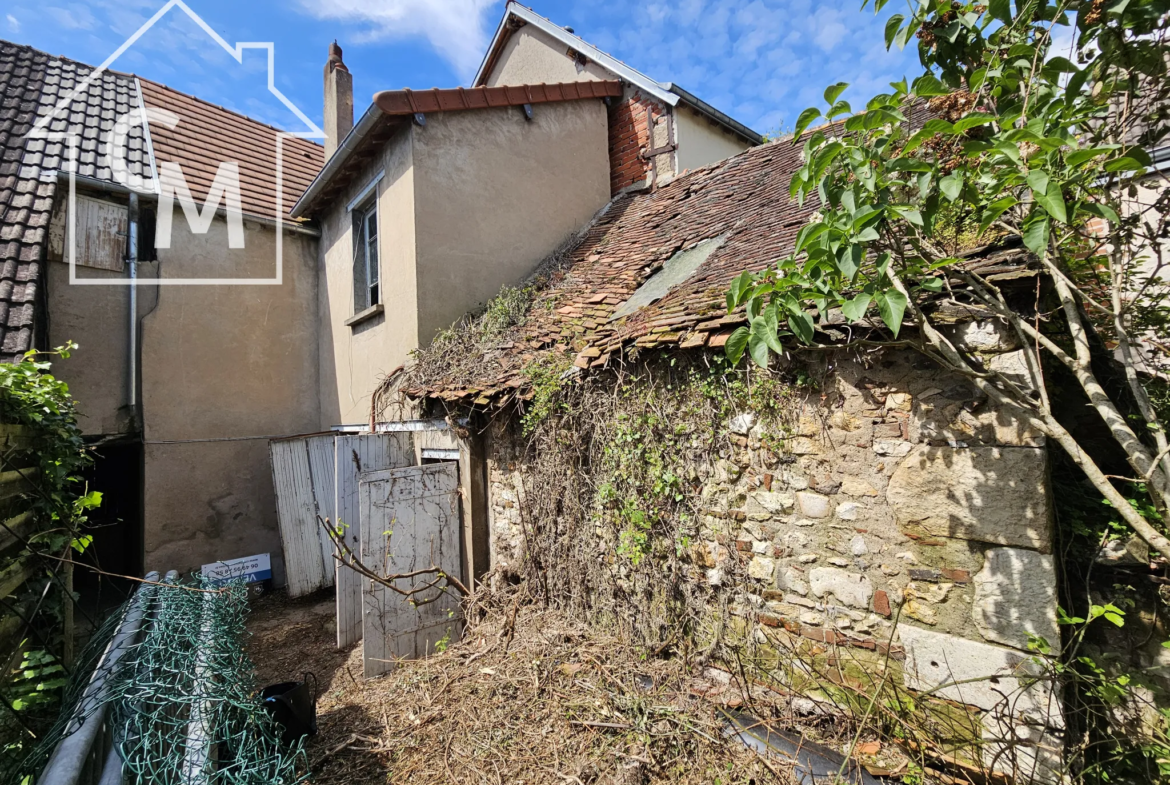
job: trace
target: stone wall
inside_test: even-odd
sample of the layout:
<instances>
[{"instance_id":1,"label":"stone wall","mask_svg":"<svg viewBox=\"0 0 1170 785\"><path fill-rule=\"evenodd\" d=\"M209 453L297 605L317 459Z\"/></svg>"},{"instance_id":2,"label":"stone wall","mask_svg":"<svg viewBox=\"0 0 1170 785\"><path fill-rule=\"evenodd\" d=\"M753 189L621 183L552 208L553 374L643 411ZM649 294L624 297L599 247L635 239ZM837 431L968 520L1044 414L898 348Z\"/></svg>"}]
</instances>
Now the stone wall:
<instances>
[{"instance_id":1,"label":"stone wall","mask_svg":"<svg viewBox=\"0 0 1170 785\"><path fill-rule=\"evenodd\" d=\"M917 353L891 351L862 360L844 355L825 360L827 372L817 390L801 394L789 427L777 431L745 411L726 422L725 445L695 467L703 524L690 552L691 579L732 593L732 606L762 650L849 652L852 661L875 673L886 667L907 691L926 692L970 721L963 758L1027 777L1033 768L1039 781L1059 757L1063 723L1057 699L1029 645L1030 636L1041 636L1058 649L1056 578L1045 444L1009 411L996 410L960 377L947 378ZM523 442L515 421L497 420L487 433L492 566L520 570L524 545L521 523L526 493L540 492L526 483ZM994 324L956 327L956 338L994 354L997 365L1024 373L1019 358ZM825 695L814 679L803 686L812 694Z\"/></svg>"}]
</instances>

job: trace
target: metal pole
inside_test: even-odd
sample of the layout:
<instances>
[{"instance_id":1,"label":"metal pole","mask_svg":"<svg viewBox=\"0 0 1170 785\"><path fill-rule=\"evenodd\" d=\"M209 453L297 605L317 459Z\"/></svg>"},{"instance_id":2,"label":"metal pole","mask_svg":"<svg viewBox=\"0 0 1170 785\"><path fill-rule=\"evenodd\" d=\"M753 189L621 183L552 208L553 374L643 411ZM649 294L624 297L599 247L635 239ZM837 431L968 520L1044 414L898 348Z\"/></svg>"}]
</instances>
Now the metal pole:
<instances>
[{"instance_id":1,"label":"metal pole","mask_svg":"<svg viewBox=\"0 0 1170 785\"><path fill-rule=\"evenodd\" d=\"M130 280L129 293L128 365L127 398L128 406L133 410L136 406L137 374L137 288L136 281L137 275L139 206L137 193L130 191L128 212L129 224L129 239L127 259L128 272Z\"/></svg>"},{"instance_id":2,"label":"metal pole","mask_svg":"<svg viewBox=\"0 0 1170 785\"><path fill-rule=\"evenodd\" d=\"M83 771L104 723L107 680L125 654L134 646L148 606L155 592L155 585L145 584L139 588L117 631L106 648L84 692L66 729L64 737L58 745L37 782L41 785L76 785ZM152 572L145 577L149 581L158 581L158 572Z\"/></svg>"}]
</instances>

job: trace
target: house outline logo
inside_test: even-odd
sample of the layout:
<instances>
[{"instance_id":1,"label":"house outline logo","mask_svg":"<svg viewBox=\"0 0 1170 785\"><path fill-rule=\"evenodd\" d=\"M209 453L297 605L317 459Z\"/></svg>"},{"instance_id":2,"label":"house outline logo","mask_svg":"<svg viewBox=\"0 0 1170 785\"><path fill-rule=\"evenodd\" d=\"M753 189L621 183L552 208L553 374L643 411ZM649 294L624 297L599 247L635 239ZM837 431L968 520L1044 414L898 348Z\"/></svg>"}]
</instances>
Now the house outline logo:
<instances>
[{"instance_id":1,"label":"house outline logo","mask_svg":"<svg viewBox=\"0 0 1170 785\"><path fill-rule=\"evenodd\" d=\"M283 201L283 143L286 138L325 139L325 132L275 86L275 42L238 42L234 47L215 31L182 0L169 0L159 10L69 93L57 101L52 110L38 120L26 137L64 140L70 161L66 252L69 268L69 283L75 285L120 286L155 285L281 285L283 281L283 236L285 213ZM76 178L79 138L69 130L57 132L47 130L48 124L68 110L69 105L107 71L115 61L177 6L230 56L242 65L245 50L259 49L267 51L267 89L310 130L300 132L276 131L275 207L274 226L276 233L275 275L271 278L78 278L76 268ZM107 136L107 145L111 155L111 169L117 179L121 163L121 175L125 178L124 150L119 149L120 156L115 156L112 138L135 124L145 125L152 119L172 125L179 119L172 112L146 107L141 101L139 107L117 122ZM151 152L151 188L130 188L144 195L163 196L158 166ZM212 186L203 214L206 218L202 234L215 213L221 193ZM199 215L197 204L184 202L185 183L180 182L177 197L189 224L193 210ZM229 237L231 233L231 195L225 194L228 203ZM233 216L242 222L242 212ZM236 194L239 189L237 171ZM199 226L191 226L198 233Z\"/></svg>"}]
</instances>

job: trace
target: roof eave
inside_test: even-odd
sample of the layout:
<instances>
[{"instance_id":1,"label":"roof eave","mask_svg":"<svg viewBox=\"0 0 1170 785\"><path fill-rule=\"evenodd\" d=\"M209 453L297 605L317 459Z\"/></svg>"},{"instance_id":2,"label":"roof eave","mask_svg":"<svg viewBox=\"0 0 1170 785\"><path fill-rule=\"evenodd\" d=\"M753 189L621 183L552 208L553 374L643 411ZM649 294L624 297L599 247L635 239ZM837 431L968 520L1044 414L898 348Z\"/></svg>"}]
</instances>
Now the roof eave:
<instances>
[{"instance_id":1,"label":"roof eave","mask_svg":"<svg viewBox=\"0 0 1170 785\"><path fill-rule=\"evenodd\" d=\"M381 119L389 117L372 103L363 115L350 131L290 211L290 217L298 219L306 216L312 204L337 173L346 163L363 140Z\"/></svg>"},{"instance_id":2,"label":"roof eave","mask_svg":"<svg viewBox=\"0 0 1170 785\"><path fill-rule=\"evenodd\" d=\"M665 83L664 88L679 96L685 105L731 131L753 145L763 144L765 140L764 136L717 109L688 91L674 83Z\"/></svg>"}]
</instances>

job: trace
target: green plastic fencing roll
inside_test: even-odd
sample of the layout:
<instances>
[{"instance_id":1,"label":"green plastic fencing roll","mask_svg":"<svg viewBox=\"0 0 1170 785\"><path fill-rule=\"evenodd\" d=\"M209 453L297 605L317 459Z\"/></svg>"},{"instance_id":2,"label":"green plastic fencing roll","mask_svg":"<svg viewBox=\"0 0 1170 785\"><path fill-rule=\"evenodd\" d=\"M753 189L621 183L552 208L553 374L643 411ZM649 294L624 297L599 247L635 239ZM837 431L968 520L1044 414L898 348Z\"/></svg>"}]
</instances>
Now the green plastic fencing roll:
<instances>
[{"instance_id":1,"label":"green plastic fencing roll","mask_svg":"<svg viewBox=\"0 0 1170 785\"><path fill-rule=\"evenodd\" d=\"M123 782L138 785L292 785L308 780L307 760L300 742L281 744L281 727L270 717L259 697L253 667L244 649L248 589L242 583L221 587L207 585L200 580L192 585L155 585L137 595L146 598L143 623L112 669L100 666L135 599L111 618L90 642L75 677L66 694L65 708L55 728L13 771L1 772L0 781L52 785L38 776L63 741L83 727L85 718L106 723L106 731L85 768L90 771L116 771L118 767L106 756L118 756ZM106 674L104 688L96 692L90 682L95 672Z\"/></svg>"}]
</instances>

